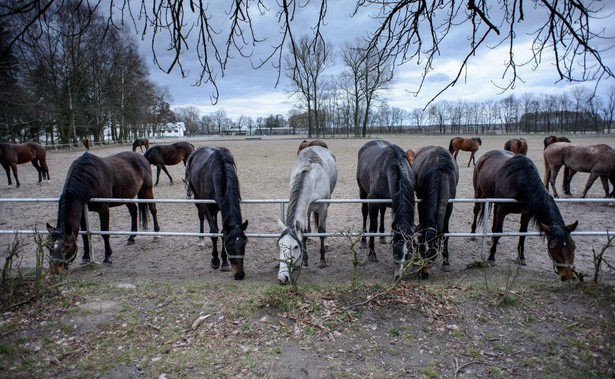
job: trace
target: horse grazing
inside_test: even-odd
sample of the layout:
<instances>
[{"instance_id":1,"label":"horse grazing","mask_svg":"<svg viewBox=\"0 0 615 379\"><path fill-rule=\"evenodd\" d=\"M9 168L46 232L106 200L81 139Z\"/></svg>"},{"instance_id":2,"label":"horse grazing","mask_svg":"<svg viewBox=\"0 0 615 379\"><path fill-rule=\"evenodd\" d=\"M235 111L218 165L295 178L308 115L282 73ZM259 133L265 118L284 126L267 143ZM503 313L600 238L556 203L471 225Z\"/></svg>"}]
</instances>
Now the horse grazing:
<instances>
[{"instance_id":1,"label":"horse grazing","mask_svg":"<svg viewBox=\"0 0 615 379\"><path fill-rule=\"evenodd\" d=\"M555 182L560 168L564 165L569 169L569 175L564 174L564 182L563 186L564 192L568 189L568 194L570 194L570 183L574 175L578 172L586 172L590 173L585 188L581 197L584 198L596 179L600 177L605 193L605 197L615 197L615 150L608 145L602 144L584 146L563 142L558 142L550 145L543 151L545 167L545 172L544 183L548 190L549 182L555 197L559 197L555 187ZM609 193L609 180L614 187L613 192Z\"/></svg>"},{"instance_id":2,"label":"horse grazing","mask_svg":"<svg viewBox=\"0 0 615 379\"><path fill-rule=\"evenodd\" d=\"M84 138L82 141L83 144L87 151L88 150L89 152L90 146L90 140L88 138Z\"/></svg>"},{"instance_id":3,"label":"horse grazing","mask_svg":"<svg viewBox=\"0 0 615 379\"><path fill-rule=\"evenodd\" d=\"M290 176L290 196L287 214L285 223L278 219L279 224L283 230L278 240L279 252L279 261L278 283L287 284L290 280L290 275L297 267L301 258L304 267L308 267L308 256L306 248L306 238L303 233L309 232L311 212L315 212L315 220L319 233L326 233L326 220L329 203L315 202L320 199L329 199L336 185L337 179L337 168L335 156L327 149L320 146L311 146L302 150L297 157ZM326 267L325 252L325 237L321 237L319 267Z\"/></svg>"},{"instance_id":4,"label":"horse grazing","mask_svg":"<svg viewBox=\"0 0 615 379\"><path fill-rule=\"evenodd\" d=\"M173 184L173 180L165 165L174 165L183 161L185 167L188 158L194 150L194 146L187 142L178 142L167 145L157 145L147 149L144 156L151 164L157 166L157 172L155 186L158 186L161 169L164 171L170 180L171 184Z\"/></svg>"},{"instance_id":5,"label":"horse grazing","mask_svg":"<svg viewBox=\"0 0 615 379\"><path fill-rule=\"evenodd\" d=\"M157 218L156 203L129 203L115 202L103 203L97 202L87 203L93 198L110 198L125 199L137 196L141 199L153 199L151 166L141 155L131 152L123 152L104 158L86 152L73 162L68 171L62 193L59 200L57 224L55 228L47 224L52 243L50 247L50 267L52 272L59 273L68 268L69 264L77 257L77 237L80 230L86 230L85 204L88 203L88 210L99 213L101 231L109 231L109 208L125 204L130 212L131 220L131 231L137 231L137 208L144 231L148 228L148 207L153 219L155 232L160 230ZM105 250L104 263L111 264L112 250L109 241L109 235L103 235ZM84 247L82 262L90 262L89 237L85 232L82 236ZM128 245L135 243L135 235L130 235L127 242Z\"/></svg>"},{"instance_id":6,"label":"horse grazing","mask_svg":"<svg viewBox=\"0 0 615 379\"><path fill-rule=\"evenodd\" d=\"M476 166L475 158L475 154L478 150L480 145L482 145L482 141L480 137L469 138L459 137L455 137L450 140L449 147L449 153L453 154L455 161L460 150L466 151L470 151L471 153L470 159L468 163L468 167L470 166L470 162L473 162Z\"/></svg>"},{"instance_id":7,"label":"horse grazing","mask_svg":"<svg viewBox=\"0 0 615 379\"><path fill-rule=\"evenodd\" d=\"M363 232L366 232L368 214L370 222L369 233L375 233L377 228L378 213L382 208L391 207L393 212L392 230L394 234L393 239L393 256L395 263L399 265L395 272L395 280L399 279L409 257L409 247L414 231L414 209L415 201L414 194L415 180L413 172L406 158L404 151L398 146L386 141L378 140L368 142L362 146L358 153L358 162L356 176L361 199L392 199L392 204L382 203L362 203ZM370 235L368 260L377 263L377 256L374 250L374 237ZM362 243L365 243L365 237L362 237Z\"/></svg>"},{"instance_id":8,"label":"horse grazing","mask_svg":"<svg viewBox=\"0 0 615 379\"><path fill-rule=\"evenodd\" d=\"M326 148L328 148L327 144L323 141L319 139L318 139L310 141L304 140L303 141L299 146L297 153L298 154L304 149L310 146L320 146Z\"/></svg>"},{"instance_id":9,"label":"horse grazing","mask_svg":"<svg viewBox=\"0 0 615 379\"><path fill-rule=\"evenodd\" d=\"M521 213L519 232L526 232L530 221L536 221L542 232L546 233L548 253L553 263L554 270L560 277L562 281L575 278L574 263L575 244L570 234L577 228L578 221L566 226L558 208L553 199L542 184L537 168L528 157L502 150L492 150L481 156L474 170L473 183L476 198L513 198L519 203L494 203L494 215L492 233L502 233L504 218L511 213ZM474 206L474 215L471 233L475 233L478 215L485 211L483 203L476 202ZM517 263L525 265L524 246L525 236L519 236ZM497 245L500 237L494 235L488 262L494 265Z\"/></svg>"},{"instance_id":10,"label":"horse grazing","mask_svg":"<svg viewBox=\"0 0 615 379\"><path fill-rule=\"evenodd\" d=\"M139 147L141 151L142 154L143 152L143 147L145 147L146 152L149 148L149 140L145 138L137 138L133 143L132 147L132 151L135 152L136 152L136 148Z\"/></svg>"},{"instance_id":11,"label":"horse grazing","mask_svg":"<svg viewBox=\"0 0 615 379\"><path fill-rule=\"evenodd\" d=\"M569 143L571 142L568 138L560 136L552 136L554 135L546 137L545 137L543 143L544 141L544 148L546 149L549 145L554 143L557 142L565 142Z\"/></svg>"},{"instance_id":12,"label":"horse grazing","mask_svg":"<svg viewBox=\"0 0 615 379\"><path fill-rule=\"evenodd\" d=\"M245 277L244 264L245 247L248 241L245 232L248 225L248 221L243 222L240 207L241 196L234 158L227 148L201 147L188 157L186 168L186 185L189 198L193 194L195 199L212 199L217 202L213 204L195 203L198 211L200 233L204 233L204 220L206 216L210 229L210 233L218 233L218 212L221 212L222 220L222 271L229 271L229 259L233 270L235 280L241 280ZM214 270L220 268L220 260L218 256L217 241L218 237L211 237L213 248L212 253L211 266Z\"/></svg>"},{"instance_id":13,"label":"horse grazing","mask_svg":"<svg viewBox=\"0 0 615 379\"><path fill-rule=\"evenodd\" d=\"M11 168L16 182L16 187L20 187L20 182L18 178L17 168L17 164L32 162L32 164L38 172L39 180L38 182L41 183L43 179L50 180L49 171L46 160L46 151L44 147L38 143L32 142L25 142L27 143L20 144L0 143L0 162L6 173L8 181L8 185L11 186L12 182L10 174Z\"/></svg>"},{"instance_id":14,"label":"horse grazing","mask_svg":"<svg viewBox=\"0 0 615 379\"><path fill-rule=\"evenodd\" d=\"M458 167L450 153L444 148L437 146L427 146L420 149L416 154L412 168L414 172L416 181L416 195L422 200L418 204L418 211L419 215L421 251L426 259L433 259L439 250L441 250L443 259L442 266L443 271L450 271L448 248L448 238L442 235L449 232L449 222L453 207L453 203L449 203L449 199L454 199L456 195L456 189L459 179ZM423 276L428 277L428 268L424 268Z\"/></svg>"},{"instance_id":15,"label":"horse grazing","mask_svg":"<svg viewBox=\"0 0 615 379\"><path fill-rule=\"evenodd\" d=\"M527 155L528 147L527 141L523 138L516 139L515 137L515 139L511 139L506 142L504 146L504 150L510 151L516 154L520 154Z\"/></svg>"}]
</instances>

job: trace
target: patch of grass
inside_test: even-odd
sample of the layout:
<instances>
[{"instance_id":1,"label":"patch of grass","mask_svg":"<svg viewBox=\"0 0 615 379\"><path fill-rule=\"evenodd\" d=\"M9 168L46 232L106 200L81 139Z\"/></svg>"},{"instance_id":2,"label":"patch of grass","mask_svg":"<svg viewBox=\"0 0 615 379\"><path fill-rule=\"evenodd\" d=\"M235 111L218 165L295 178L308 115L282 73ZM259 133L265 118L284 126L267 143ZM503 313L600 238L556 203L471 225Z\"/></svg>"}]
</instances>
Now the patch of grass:
<instances>
[{"instance_id":1,"label":"patch of grass","mask_svg":"<svg viewBox=\"0 0 615 379\"><path fill-rule=\"evenodd\" d=\"M440 373L435 363L432 363L428 365L419 369L419 372L423 375L428 378L438 378L440 377Z\"/></svg>"}]
</instances>

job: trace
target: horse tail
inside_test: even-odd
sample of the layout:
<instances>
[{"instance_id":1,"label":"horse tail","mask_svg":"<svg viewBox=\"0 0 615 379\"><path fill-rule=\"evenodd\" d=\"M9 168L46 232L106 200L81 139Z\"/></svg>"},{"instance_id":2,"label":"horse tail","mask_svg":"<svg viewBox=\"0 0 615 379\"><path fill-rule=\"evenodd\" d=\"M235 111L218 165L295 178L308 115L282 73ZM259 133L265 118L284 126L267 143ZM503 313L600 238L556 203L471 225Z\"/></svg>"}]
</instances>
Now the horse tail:
<instances>
[{"instance_id":1,"label":"horse tail","mask_svg":"<svg viewBox=\"0 0 615 379\"><path fill-rule=\"evenodd\" d=\"M453 154L454 152L454 148L453 144L454 138L450 140L449 144L449 148L448 148L450 153Z\"/></svg>"},{"instance_id":2,"label":"horse tail","mask_svg":"<svg viewBox=\"0 0 615 379\"><path fill-rule=\"evenodd\" d=\"M138 203L139 219L140 217L141 222L141 226L144 231L148 229L148 222L149 220L148 215L148 211L149 203Z\"/></svg>"}]
</instances>

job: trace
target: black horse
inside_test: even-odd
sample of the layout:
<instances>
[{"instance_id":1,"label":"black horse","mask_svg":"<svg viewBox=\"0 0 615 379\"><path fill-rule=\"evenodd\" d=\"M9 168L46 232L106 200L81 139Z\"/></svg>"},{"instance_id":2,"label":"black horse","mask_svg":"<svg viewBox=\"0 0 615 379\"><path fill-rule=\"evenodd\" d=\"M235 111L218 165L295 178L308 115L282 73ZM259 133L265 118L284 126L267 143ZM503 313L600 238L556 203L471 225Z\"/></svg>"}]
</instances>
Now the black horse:
<instances>
[{"instance_id":1,"label":"black horse","mask_svg":"<svg viewBox=\"0 0 615 379\"><path fill-rule=\"evenodd\" d=\"M363 231L366 231L368 214L370 221L369 233L375 233L377 228L378 214L382 208L391 207L393 212L392 230L394 234L393 239L393 259L399 266L395 272L395 280L398 280L409 257L409 247L414 231L414 216L415 200L414 193L415 177L404 152L399 146L380 140L367 142L359 151L356 175L361 199L392 199L392 204L382 203L366 203L362 204ZM374 248L374 236L369 237L369 260L373 262L378 261ZM365 236L361 240L365 244Z\"/></svg>"},{"instance_id":2,"label":"black horse","mask_svg":"<svg viewBox=\"0 0 615 379\"><path fill-rule=\"evenodd\" d=\"M565 225L557 205L544 187L536 167L528 157L503 150L492 150L481 156L474 169L473 184L476 198L509 198L516 199L519 203L494 203L494 215L492 231L496 233L502 233L504 218L511 213L521 213L521 218L520 232L527 232L529 221L534 220L540 225L540 229L546 234L548 243L548 253L553 262L554 270L558 273L562 280L575 279L574 260L575 244L570 234L577 228L578 221L570 225ZM472 234L476 230L477 218L484 210L484 203L477 202L474 206L474 217L472 225ZM518 247L518 263L525 265L524 246L525 236L520 236ZM495 264L495 257L497 245L500 237L494 236L488 260L491 264Z\"/></svg>"},{"instance_id":3,"label":"black horse","mask_svg":"<svg viewBox=\"0 0 615 379\"><path fill-rule=\"evenodd\" d=\"M186 167L187 160L194 150L194 146L187 142L179 142L167 145L156 145L146 150L144 157L153 165L157 166L157 172L155 186L158 186L161 169L165 172L172 184L173 184L173 180L165 165L175 165L182 161Z\"/></svg>"},{"instance_id":4,"label":"black horse","mask_svg":"<svg viewBox=\"0 0 615 379\"><path fill-rule=\"evenodd\" d=\"M240 206L241 197L235 162L231 153L227 148L201 147L191 154L188 160L186 168L186 183L188 196L194 195L194 199L212 199L217 202L213 204L197 203L200 233L204 233L204 218L206 217L210 227L210 233L218 233L217 215L220 210L222 217L222 271L229 271L229 259L232 266L235 280L241 280L245 276L243 263L247 241L245 231L248 225L248 221L242 222ZM211 264L212 269L220 269L220 261L217 248L217 237L211 237L213 246Z\"/></svg>"},{"instance_id":5,"label":"black horse","mask_svg":"<svg viewBox=\"0 0 615 379\"><path fill-rule=\"evenodd\" d=\"M126 204L131 216L131 231L137 231L137 207L141 220L142 228L147 230L148 224L147 208L152 213L155 232L160 230L157 218L156 203L127 203L115 202L107 203L87 203L91 198L134 198L137 194L139 199L154 199L151 169L147 160L137 153L124 152L105 158L101 158L87 151L73 162L68 171L64 187L59 202L57 224L55 228L47 224L53 243L50 248L50 265L53 272L60 273L77 257L77 239L80 229L86 230L86 217L83 205L88 204L89 210L99 213L101 231L109 231L109 208ZM109 235L103 235L105 250L104 263L111 263L112 250L109 241ZM83 262L90 262L89 237L85 232L82 236L84 245ZM136 236L132 235L128 238L127 244L133 244Z\"/></svg>"},{"instance_id":6,"label":"black horse","mask_svg":"<svg viewBox=\"0 0 615 379\"><path fill-rule=\"evenodd\" d=\"M422 200L418 203L418 208L421 236L421 251L427 259L433 259L441 247L443 256L442 271L449 271L448 237L442 235L449 232L449 221L453 208L453 203L449 203L449 199L454 199L456 195L456 188L459 178L458 167L452 155L445 148L437 146L427 146L422 148L416 153L412 167L415 175L417 197ZM426 267L423 272L424 277L429 275Z\"/></svg>"}]
</instances>

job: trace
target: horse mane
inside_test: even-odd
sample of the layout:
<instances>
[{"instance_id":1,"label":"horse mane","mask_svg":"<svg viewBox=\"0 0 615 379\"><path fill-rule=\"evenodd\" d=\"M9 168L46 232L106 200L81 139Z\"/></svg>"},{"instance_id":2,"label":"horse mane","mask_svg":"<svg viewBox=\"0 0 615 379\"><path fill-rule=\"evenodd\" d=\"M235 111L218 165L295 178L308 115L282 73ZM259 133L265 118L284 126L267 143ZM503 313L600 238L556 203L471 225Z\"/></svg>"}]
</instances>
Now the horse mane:
<instances>
[{"instance_id":1,"label":"horse mane","mask_svg":"<svg viewBox=\"0 0 615 379\"><path fill-rule=\"evenodd\" d=\"M292 179L289 203L286 221L287 227L294 219L295 221L300 196L302 192L306 177L309 173L311 169L310 165L314 163L323 165L323 162L321 158L317 153L310 149L311 150L303 150L301 155L299 157L304 160L301 172Z\"/></svg>"},{"instance_id":2,"label":"horse mane","mask_svg":"<svg viewBox=\"0 0 615 379\"><path fill-rule=\"evenodd\" d=\"M565 225L559 209L553 199L546 190L532 161L524 155L515 155L506 162L503 168L508 168L508 175L512 175L516 172L521 171L518 187L520 196L517 200L522 201L532 210L532 220L552 226L563 227L565 230Z\"/></svg>"},{"instance_id":3,"label":"horse mane","mask_svg":"<svg viewBox=\"0 0 615 379\"><path fill-rule=\"evenodd\" d=\"M97 166L96 157L88 152L86 152L75 160L69 169L63 190L58 203L58 228L64 227L59 223L62 223L67 220L68 207L70 202L69 199L73 198L78 199L80 203L84 204L88 202L93 196L90 189L96 187L95 185L90 186L90 183L97 183L98 179L92 174L100 170Z\"/></svg>"},{"instance_id":4,"label":"horse mane","mask_svg":"<svg viewBox=\"0 0 615 379\"><path fill-rule=\"evenodd\" d=\"M441 195L441 175L438 175L439 172L446 173L455 173L455 167L445 150L439 149L437 150L438 160L438 164L428 164L424 166L425 173L422 175L421 180L416 183L417 188L416 189L417 194L420 194L423 205L427 211L422 213L426 220L421 220L421 224L425 221L426 225L420 225L424 228L428 225L437 224L435 219L437 215L437 210L439 199Z\"/></svg>"},{"instance_id":5,"label":"horse mane","mask_svg":"<svg viewBox=\"0 0 615 379\"><path fill-rule=\"evenodd\" d=\"M217 151L224 170L224 176L226 179L226 190L220 205L223 221L231 221L240 224L242 221L240 205L241 200L240 187L236 170L236 164L230 151L225 148L221 148Z\"/></svg>"},{"instance_id":6,"label":"horse mane","mask_svg":"<svg viewBox=\"0 0 615 379\"><path fill-rule=\"evenodd\" d=\"M410 234L412 233L414 221L414 210L415 204L413 184L409 180L406 168L408 166L405 154L399 147L396 146L388 151L385 161L391 163L388 168L390 192L392 200L393 220L394 230ZM391 188L391 184L395 184L397 188ZM393 183L390 182L393 178Z\"/></svg>"}]
</instances>

